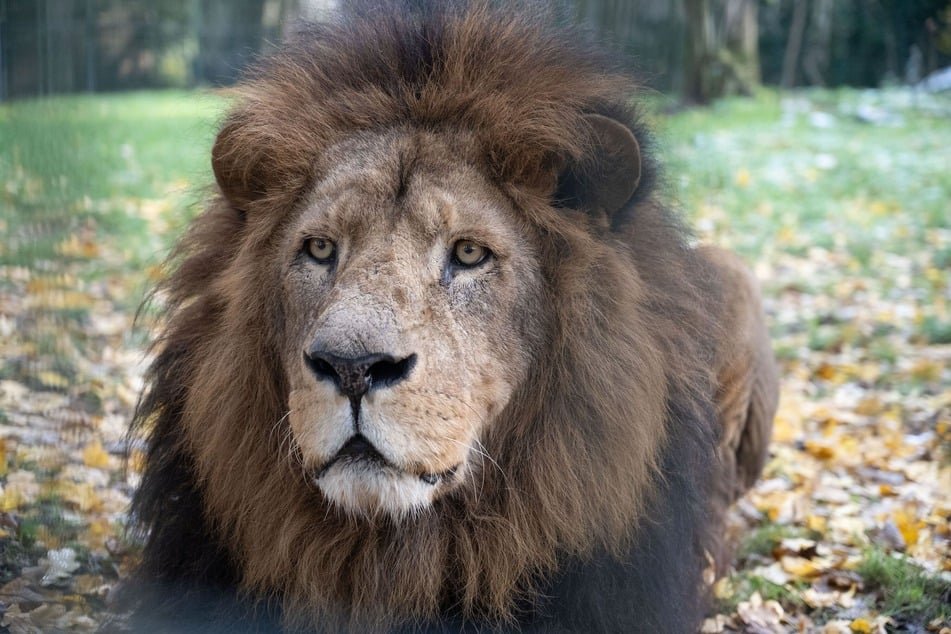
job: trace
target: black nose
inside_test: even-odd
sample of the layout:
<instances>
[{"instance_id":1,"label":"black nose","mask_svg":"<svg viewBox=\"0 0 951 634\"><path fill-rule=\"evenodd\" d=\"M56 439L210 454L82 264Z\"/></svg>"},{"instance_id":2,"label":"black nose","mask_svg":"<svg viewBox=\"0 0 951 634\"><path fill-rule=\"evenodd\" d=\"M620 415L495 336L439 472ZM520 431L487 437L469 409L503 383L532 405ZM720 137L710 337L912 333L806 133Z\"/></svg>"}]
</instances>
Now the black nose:
<instances>
[{"instance_id":1,"label":"black nose","mask_svg":"<svg viewBox=\"0 0 951 634\"><path fill-rule=\"evenodd\" d=\"M417 355L413 354L399 360L385 353L376 353L354 358L341 357L323 350L310 349L305 355L307 363L318 379L333 381L341 393L353 399L358 399L371 390L395 385L409 376L415 364Z\"/></svg>"}]
</instances>

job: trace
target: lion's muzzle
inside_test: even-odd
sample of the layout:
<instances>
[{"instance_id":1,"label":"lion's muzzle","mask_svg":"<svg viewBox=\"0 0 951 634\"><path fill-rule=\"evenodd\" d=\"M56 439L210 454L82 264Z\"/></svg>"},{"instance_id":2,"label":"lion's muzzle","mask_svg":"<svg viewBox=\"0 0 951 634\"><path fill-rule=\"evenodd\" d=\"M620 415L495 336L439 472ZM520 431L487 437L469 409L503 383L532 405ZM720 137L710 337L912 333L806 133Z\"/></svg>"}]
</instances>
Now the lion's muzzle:
<instances>
[{"instance_id":1,"label":"lion's muzzle","mask_svg":"<svg viewBox=\"0 0 951 634\"><path fill-rule=\"evenodd\" d=\"M331 459L316 471L314 476L317 481L333 466L339 463L362 464L397 471L403 471L385 457L363 434L357 433L346 442ZM434 486L440 483L443 479L452 480L459 466L457 465L443 472L423 472L418 475L419 480L429 485Z\"/></svg>"},{"instance_id":2,"label":"lion's muzzle","mask_svg":"<svg viewBox=\"0 0 951 634\"><path fill-rule=\"evenodd\" d=\"M386 353L373 353L354 358L339 356L323 349L312 346L305 354L307 364L318 379L332 381L340 392L354 402L358 402L370 390L392 386L408 378L416 363L417 357L414 353L400 360Z\"/></svg>"}]
</instances>

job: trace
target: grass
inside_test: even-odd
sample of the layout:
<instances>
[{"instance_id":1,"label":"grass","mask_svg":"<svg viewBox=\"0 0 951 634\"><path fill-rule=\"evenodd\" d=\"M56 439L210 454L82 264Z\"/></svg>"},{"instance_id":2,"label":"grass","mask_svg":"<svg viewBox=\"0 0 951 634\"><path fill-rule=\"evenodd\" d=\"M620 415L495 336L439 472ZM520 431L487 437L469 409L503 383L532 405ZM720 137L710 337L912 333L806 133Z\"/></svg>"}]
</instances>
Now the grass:
<instances>
[{"instance_id":1,"label":"grass","mask_svg":"<svg viewBox=\"0 0 951 634\"><path fill-rule=\"evenodd\" d=\"M776 93L766 92L753 99L726 100L709 109L687 111L658 120L672 187L686 209L708 215L716 225L728 224L737 249L748 254L762 254L764 247L782 246L800 249L846 247L860 270L875 266L884 252L902 252L929 240L929 231L947 228L951 214L951 171L947 170L947 149L951 143L951 129L947 124L951 101L938 101L932 109L905 103L914 98L904 93L882 97L860 91L801 93L792 98L781 99ZM866 123L860 116L882 112L882 125ZM947 258L937 251L931 265L939 269Z\"/></svg>"},{"instance_id":2,"label":"grass","mask_svg":"<svg viewBox=\"0 0 951 634\"><path fill-rule=\"evenodd\" d=\"M878 547L866 552L856 572L865 584L864 592L871 593L873 607L882 614L905 621L922 622L951 617L951 582L928 573L919 566L899 555L892 555ZM741 571L731 578L732 591L715 603L718 612L733 613L741 602L746 601L756 592L764 601L775 600L788 610L802 609L805 604L799 593L810 586L804 582L794 582L787 585L779 585L750 572ZM741 568L757 561L764 562L771 560L773 551L783 539L802 536L804 531L788 526L764 524L751 532L742 540L734 562Z\"/></svg>"},{"instance_id":3,"label":"grass","mask_svg":"<svg viewBox=\"0 0 951 634\"><path fill-rule=\"evenodd\" d=\"M718 613L733 613L741 602L748 601L755 592L765 601L776 600L788 609L796 609L804 604L798 593L807 586L802 584L779 585L754 574L741 571L730 579L732 591L721 597L716 598L714 607ZM772 561L774 551L784 539L806 537L807 530L791 526L766 523L755 528L744 536L736 550L734 558L734 565L741 569Z\"/></svg>"},{"instance_id":4,"label":"grass","mask_svg":"<svg viewBox=\"0 0 951 634\"><path fill-rule=\"evenodd\" d=\"M84 272L95 277L121 262L136 267L158 260L176 226L183 222L190 202L209 180L208 157L216 120L224 100L200 93L152 92L108 95L83 95L0 104L0 202L0 222L8 237L0 249L0 263L51 269L64 260L102 254L102 246L109 246L107 257L90 257Z\"/></svg>"},{"instance_id":5,"label":"grass","mask_svg":"<svg viewBox=\"0 0 951 634\"><path fill-rule=\"evenodd\" d=\"M144 92L106 95L80 95L5 104L0 111L0 132L13 141L5 144L2 155L5 163L11 162L17 169L44 179L51 190L45 191L45 197L71 201L85 197L106 199L118 193L132 197L153 198L164 194L170 181L185 178L203 177L216 119L224 100L209 94L172 92Z\"/></svg>"},{"instance_id":6,"label":"grass","mask_svg":"<svg viewBox=\"0 0 951 634\"><path fill-rule=\"evenodd\" d=\"M873 549L867 553L858 570L866 585L866 589L875 592L878 599L878 606L884 614L905 619L922 619L926 621L934 619L951 617L951 583L926 573L923 569L899 556L893 556L879 549Z\"/></svg>"},{"instance_id":7,"label":"grass","mask_svg":"<svg viewBox=\"0 0 951 634\"><path fill-rule=\"evenodd\" d=\"M736 559L740 562L744 562L752 558L771 559L773 551L784 539L801 537L805 536L804 532L796 527L772 524L764 524L754 529L744 536L736 552Z\"/></svg>"},{"instance_id":8,"label":"grass","mask_svg":"<svg viewBox=\"0 0 951 634\"><path fill-rule=\"evenodd\" d=\"M775 601L781 604L785 610L795 611L800 609L805 605L800 595L801 591L808 587L807 583L801 582L784 585L776 584L754 574L742 572L731 578L733 590L727 597L715 599L713 607L716 613L729 614L734 613L742 602L749 601L753 594L758 594L763 601Z\"/></svg>"}]
</instances>

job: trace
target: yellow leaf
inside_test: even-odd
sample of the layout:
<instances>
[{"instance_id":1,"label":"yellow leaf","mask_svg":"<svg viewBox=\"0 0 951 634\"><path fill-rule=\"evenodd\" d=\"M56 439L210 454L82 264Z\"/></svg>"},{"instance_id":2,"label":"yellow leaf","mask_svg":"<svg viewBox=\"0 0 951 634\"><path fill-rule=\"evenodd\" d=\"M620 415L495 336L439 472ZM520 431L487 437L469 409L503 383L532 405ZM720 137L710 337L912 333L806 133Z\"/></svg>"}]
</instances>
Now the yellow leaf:
<instances>
[{"instance_id":1,"label":"yellow leaf","mask_svg":"<svg viewBox=\"0 0 951 634\"><path fill-rule=\"evenodd\" d=\"M911 375L914 379L925 382L934 382L940 379L944 367L943 363L923 359L918 361L911 369Z\"/></svg>"},{"instance_id":2,"label":"yellow leaf","mask_svg":"<svg viewBox=\"0 0 951 634\"><path fill-rule=\"evenodd\" d=\"M29 471L19 470L8 475L5 486L0 488L0 509L4 512L14 510L25 504L31 504L40 495L40 486L36 481L35 474Z\"/></svg>"},{"instance_id":3,"label":"yellow leaf","mask_svg":"<svg viewBox=\"0 0 951 634\"><path fill-rule=\"evenodd\" d=\"M5 512L16 510L22 502L22 498L17 491L6 490L0 493L0 511Z\"/></svg>"},{"instance_id":4,"label":"yellow leaf","mask_svg":"<svg viewBox=\"0 0 951 634\"><path fill-rule=\"evenodd\" d=\"M51 371L41 371L37 373L37 378L45 387L65 389L70 386L68 379L58 373Z\"/></svg>"},{"instance_id":5,"label":"yellow leaf","mask_svg":"<svg viewBox=\"0 0 951 634\"><path fill-rule=\"evenodd\" d=\"M872 624L867 620L863 618L856 618L851 622L849 627L853 632L857 632L865 634L870 634L872 631Z\"/></svg>"},{"instance_id":6,"label":"yellow leaf","mask_svg":"<svg viewBox=\"0 0 951 634\"><path fill-rule=\"evenodd\" d=\"M821 574L823 570L823 566L818 563L802 557L794 556L785 556L780 559L780 563L784 571L797 577L804 578L810 578L815 577Z\"/></svg>"},{"instance_id":7,"label":"yellow leaf","mask_svg":"<svg viewBox=\"0 0 951 634\"><path fill-rule=\"evenodd\" d=\"M912 545L917 543L919 535L919 530L924 527L924 523L920 521L911 513L907 511L899 509L893 514L892 518L902 535L907 545Z\"/></svg>"},{"instance_id":8,"label":"yellow leaf","mask_svg":"<svg viewBox=\"0 0 951 634\"><path fill-rule=\"evenodd\" d=\"M104 546L106 539L115 533L111 524L107 518L99 518L90 522L88 530L85 534L85 540L84 545L94 548L100 548Z\"/></svg>"},{"instance_id":9,"label":"yellow leaf","mask_svg":"<svg viewBox=\"0 0 951 634\"><path fill-rule=\"evenodd\" d=\"M749 186L751 181L751 175L749 171L745 168L741 168L737 173L735 179L736 184L740 187L744 188Z\"/></svg>"},{"instance_id":10,"label":"yellow leaf","mask_svg":"<svg viewBox=\"0 0 951 634\"><path fill-rule=\"evenodd\" d=\"M872 416L876 415L882 411L884 407L880 399L875 396L871 396L862 399L855 407L855 413L862 416Z\"/></svg>"},{"instance_id":11,"label":"yellow leaf","mask_svg":"<svg viewBox=\"0 0 951 634\"><path fill-rule=\"evenodd\" d=\"M733 597L735 593L735 588L734 586L728 577L721 577L713 586L713 593L716 598L721 599L727 599Z\"/></svg>"},{"instance_id":12,"label":"yellow leaf","mask_svg":"<svg viewBox=\"0 0 951 634\"><path fill-rule=\"evenodd\" d=\"M822 422L822 435L827 438L837 434L837 430L839 425L839 421L835 417L831 417Z\"/></svg>"},{"instance_id":13,"label":"yellow leaf","mask_svg":"<svg viewBox=\"0 0 951 634\"><path fill-rule=\"evenodd\" d=\"M83 463L88 467L99 468L105 468L109 466L110 458L109 454L104 450L100 442L97 440L83 448Z\"/></svg>"},{"instance_id":14,"label":"yellow leaf","mask_svg":"<svg viewBox=\"0 0 951 634\"><path fill-rule=\"evenodd\" d=\"M765 512L768 518L773 522L788 521L793 517L795 509L795 496L787 491L782 490L780 491L772 491L768 493L760 495L754 495L753 500L754 504L760 511Z\"/></svg>"},{"instance_id":15,"label":"yellow leaf","mask_svg":"<svg viewBox=\"0 0 951 634\"><path fill-rule=\"evenodd\" d=\"M78 483L67 481L60 481L57 486L57 492L63 499L68 504L83 512L101 511L102 503L95 491L93 485L86 483Z\"/></svg>"},{"instance_id":16,"label":"yellow leaf","mask_svg":"<svg viewBox=\"0 0 951 634\"><path fill-rule=\"evenodd\" d=\"M805 443L805 448L808 453L819 459L828 460L835 458L836 454L836 449L833 442L826 440L807 440Z\"/></svg>"},{"instance_id":17,"label":"yellow leaf","mask_svg":"<svg viewBox=\"0 0 951 634\"><path fill-rule=\"evenodd\" d=\"M795 230L790 227L786 226L781 228L776 237L777 242L781 244L789 244L794 242L798 236Z\"/></svg>"},{"instance_id":18,"label":"yellow leaf","mask_svg":"<svg viewBox=\"0 0 951 634\"><path fill-rule=\"evenodd\" d=\"M827 518L823 516L813 514L806 517L806 527L811 531L822 533L825 531L827 524Z\"/></svg>"},{"instance_id":19,"label":"yellow leaf","mask_svg":"<svg viewBox=\"0 0 951 634\"><path fill-rule=\"evenodd\" d=\"M780 412L776 417L774 421L773 434L773 438L775 442L786 443L790 443L797 439L800 435L799 431L787 417Z\"/></svg>"},{"instance_id":20,"label":"yellow leaf","mask_svg":"<svg viewBox=\"0 0 951 634\"><path fill-rule=\"evenodd\" d=\"M937 286L943 285L944 278L944 273L940 270L933 267L928 267L925 271L925 278L932 283Z\"/></svg>"},{"instance_id":21,"label":"yellow leaf","mask_svg":"<svg viewBox=\"0 0 951 634\"><path fill-rule=\"evenodd\" d=\"M88 238L80 238L78 235L74 234L56 246L56 250L59 254L70 257L76 257L89 259L93 259L99 257L99 248L93 241Z\"/></svg>"},{"instance_id":22,"label":"yellow leaf","mask_svg":"<svg viewBox=\"0 0 951 634\"><path fill-rule=\"evenodd\" d=\"M838 373L835 367L827 363L823 363L816 372L816 375L823 380L830 381L837 377Z\"/></svg>"}]
</instances>

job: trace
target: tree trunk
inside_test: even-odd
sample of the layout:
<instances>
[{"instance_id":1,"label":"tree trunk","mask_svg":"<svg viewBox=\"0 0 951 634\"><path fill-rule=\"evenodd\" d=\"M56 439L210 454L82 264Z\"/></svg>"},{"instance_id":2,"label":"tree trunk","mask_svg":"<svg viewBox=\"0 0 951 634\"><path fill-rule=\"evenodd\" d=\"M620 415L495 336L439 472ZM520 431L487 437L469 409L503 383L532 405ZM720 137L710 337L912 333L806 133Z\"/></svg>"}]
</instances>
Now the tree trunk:
<instances>
[{"instance_id":1,"label":"tree trunk","mask_svg":"<svg viewBox=\"0 0 951 634\"><path fill-rule=\"evenodd\" d=\"M759 61L757 0L727 0L725 11L725 33L727 58L723 61L730 71L728 77L732 84L726 87L725 94L732 94L736 93L750 95L760 83L760 70Z\"/></svg>"},{"instance_id":2,"label":"tree trunk","mask_svg":"<svg viewBox=\"0 0 951 634\"><path fill-rule=\"evenodd\" d=\"M802 57L802 70L809 84L816 86L827 86L826 78L829 65L830 53L830 48L832 44L832 28L834 4L835 0L814 0L809 23L808 34L805 38L808 42L807 50Z\"/></svg>"},{"instance_id":3,"label":"tree trunk","mask_svg":"<svg viewBox=\"0 0 951 634\"><path fill-rule=\"evenodd\" d=\"M784 56L781 83L783 89L792 88L795 83L798 65L808 14L809 0L794 0L794 10L792 23Z\"/></svg>"},{"instance_id":4,"label":"tree trunk","mask_svg":"<svg viewBox=\"0 0 951 634\"><path fill-rule=\"evenodd\" d=\"M756 0L683 0L686 18L685 71L684 101L691 104L705 104L717 98L734 94L750 94L760 82L758 50L757 8Z\"/></svg>"},{"instance_id":5,"label":"tree trunk","mask_svg":"<svg viewBox=\"0 0 951 634\"><path fill-rule=\"evenodd\" d=\"M685 0L686 30L687 39L685 48L684 99L688 104L706 104L713 98L714 68L712 62L715 58L714 31L710 0Z\"/></svg>"}]
</instances>

